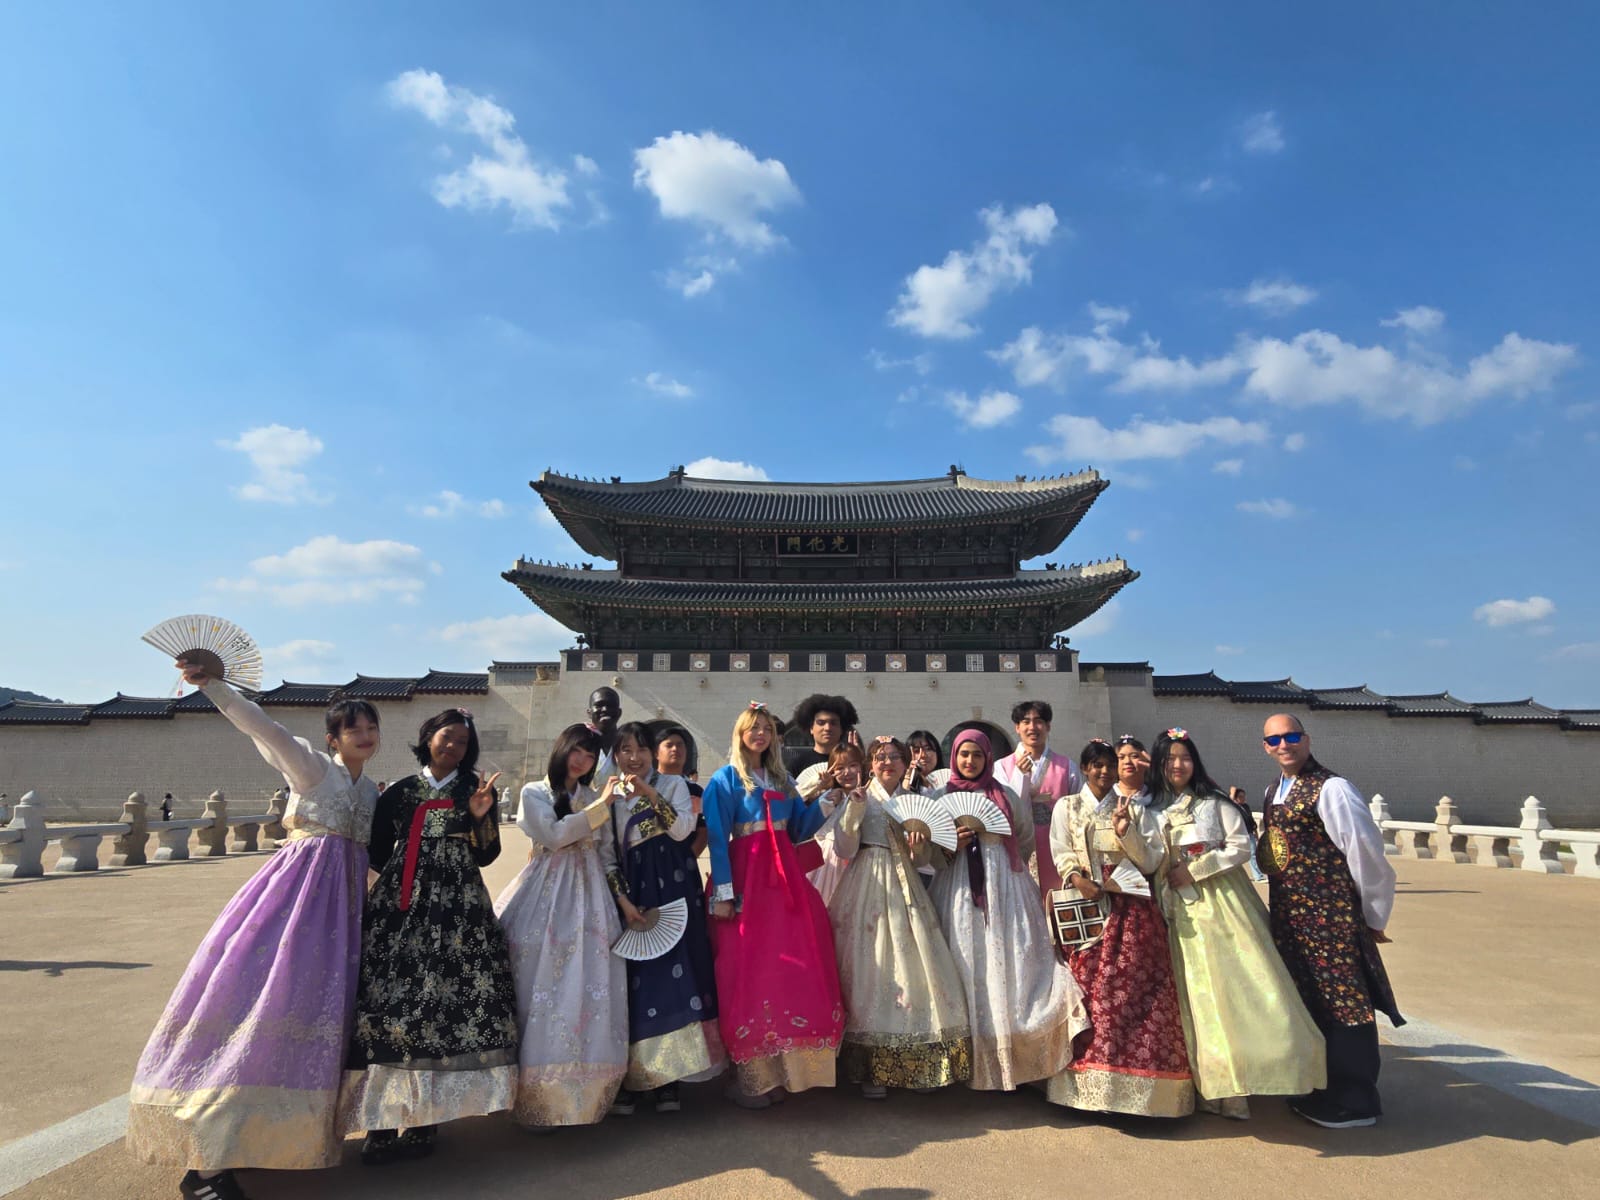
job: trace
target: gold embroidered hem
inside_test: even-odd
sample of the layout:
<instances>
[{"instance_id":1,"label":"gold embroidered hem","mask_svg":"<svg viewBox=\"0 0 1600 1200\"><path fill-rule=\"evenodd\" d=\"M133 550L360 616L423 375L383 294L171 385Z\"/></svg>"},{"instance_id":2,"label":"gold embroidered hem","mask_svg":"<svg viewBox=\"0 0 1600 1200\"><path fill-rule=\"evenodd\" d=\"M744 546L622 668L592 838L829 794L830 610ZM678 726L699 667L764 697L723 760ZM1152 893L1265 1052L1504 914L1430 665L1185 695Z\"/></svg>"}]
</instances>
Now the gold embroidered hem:
<instances>
[{"instance_id":1,"label":"gold embroidered hem","mask_svg":"<svg viewBox=\"0 0 1600 1200\"><path fill-rule=\"evenodd\" d=\"M1048 1078L1065 1069L1073 1060L1073 1038L1078 1031L1069 1014L1051 1028L1028 1034L1013 1034L1003 1039L978 1035L973 1036L971 1087L975 1090L1014 1090L1019 1084Z\"/></svg>"},{"instance_id":2,"label":"gold embroidered hem","mask_svg":"<svg viewBox=\"0 0 1600 1200\"><path fill-rule=\"evenodd\" d=\"M409 1069L401 1066L374 1064L361 1071L346 1071L340 1097L338 1127L342 1135L377 1129L396 1129L440 1124L464 1117L484 1115L510 1109L516 1098L518 1067L514 1064L462 1070Z\"/></svg>"},{"instance_id":3,"label":"gold embroidered hem","mask_svg":"<svg viewBox=\"0 0 1600 1200\"><path fill-rule=\"evenodd\" d=\"M135 1087L131 1091L126 1140L128 1151L143 1162L205 1171L244 1168L291 1170L318 1169L337 1165L342 1155L342 1139L335 1133L336 1093L261 1086L243 1086L187 1091Z\"/></svg>"},{"instance_id":4,"label":"gold embroidered hem","mask_svg":"<svg viewBox=\"0 0 1600 1200\"><path fill-rule=\"evenodd\" d=\"M734 1064L739 1088L747 1095L762 1095L780 1086L791 1092L799 1092L814 1087L833 1087L836 1079L836 1049L829 1047L814 1049L795 1050Z\"/></svg>"},{"instance_id":5,"label":"gold embroidered hem","mask_svg":"<svg viewBox=\"0 0 1600 1200\"><path fill-rule=\"evenodd\" d=\"M513 1119L519 1124L538 1127L582 1125L597 1123L605 1117L622 1083L626 1067L620 1063L525 1067L520 1069L515 1103L512 1109Z\"/></svg>"},{"instance_id":6,"label":"gold embroidered hem","mask_svg":"<svg viewBox=\"0 0 1600 1200\"><path fill-rule=\"evenodd\" d=\"M1110 1071L1102 1068L1069 1069L1047 1080L1045 1087L1047 1099L1052 1103L1081 1110L1166 1118L1176 1118L1190 1115L1195 1107L1195 1090L1190 1078L1170 1078Z\"/></svg>"},{"instance_id":7,"label":"gold embroidered hem","mask_svg":"<svg viewBox=\"0 0 1600 1200\"><path fill-rule=\"evenodd\" d=\"M848 1033L839 1050L838 1068L844 1079L852 1083L905 1088L934 1088L968 1080L972 1072L972 1050L970 1037L963 1032L934 1040L919 1040L909 1035L858 1041Z\"/></svg>"},{"instance_id":8,"label":"gold embroidered hem","mask_svg":"<svg viewBox=\"0 0 1600 1200\"><path fill-rule=\"evenodd\" d=\"M628 1051L628 1066L623 1087L636 1092L652 1090L676 1082L702 1082L713 1078L726 1068L727 1056L716 1021L709 1021L685 1026L672 1032L631 1044Z\"/></svg>"}]
</instances>

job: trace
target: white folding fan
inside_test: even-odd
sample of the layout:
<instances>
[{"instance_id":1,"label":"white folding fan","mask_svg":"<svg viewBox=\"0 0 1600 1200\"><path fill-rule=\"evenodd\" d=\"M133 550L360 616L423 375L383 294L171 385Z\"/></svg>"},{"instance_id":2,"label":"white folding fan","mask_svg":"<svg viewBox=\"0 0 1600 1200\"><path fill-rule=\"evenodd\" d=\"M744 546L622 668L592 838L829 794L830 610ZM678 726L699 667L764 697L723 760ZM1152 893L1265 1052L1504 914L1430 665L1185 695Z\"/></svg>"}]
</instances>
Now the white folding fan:
<instances>
[{"instance_id":1,"label":"white folding fan","mask_svg":"<svg viewBox=\"0 0 1600 1200\"><path fill-rule=\"evenodd\" d=\"M644 912L645 924L643 928L628 927L612 947L612 952L623 959L633 961L645 961L661 957L670 951L681 941L687 926L687 901L680 897L656 909Z\"/></svg>"},{"instance_id":2,"label":"white folding fan","mask_svg":"<svg viewBox=\"0 0 1600 1200\"><path fill-rule=\"evenodd\" d=\"M256 643L244 630L222 618L200 614L192 614L172 618L162 622L144 634L141 639L175 659L183 659L204 670L208 676L248 690L258 690L262 679L262 658Z\"/></svg>"},{"instance_id":3,"label":"white folding fan","mask_svg":"<svg viewBox=\"0 0 1600 1200\"><path fill-rule=\"evenodd\" d=\"M883 805L888 816L908 831L920 824L932 842L953 852L957 845L957 829L950 807L918 793L898 793Z\"/></svg>"},{"instance_id":4,"label":"white folding fan","mask_svg":"<svg viewBox=\"0 0 1600 1200\"><path fill-rule=\"evenodd\" d=\"M1011 824L1004 813L995 802L981 792L945 792L943 803L957 825L966 825L979 831L1008 837L1012 832Z\"/></svg>"}]
</instances>

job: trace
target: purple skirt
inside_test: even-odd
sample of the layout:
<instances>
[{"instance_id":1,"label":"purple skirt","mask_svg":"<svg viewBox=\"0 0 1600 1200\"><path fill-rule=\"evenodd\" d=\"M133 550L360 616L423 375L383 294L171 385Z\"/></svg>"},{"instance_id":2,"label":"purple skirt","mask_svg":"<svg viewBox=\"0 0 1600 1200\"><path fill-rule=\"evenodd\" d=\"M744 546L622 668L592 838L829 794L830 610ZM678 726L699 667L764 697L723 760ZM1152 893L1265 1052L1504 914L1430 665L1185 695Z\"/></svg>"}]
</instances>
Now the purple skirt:
<instances>
[{"instance_id":1,"label":"purple skirt","mask_svg":"<svg viewBox=\"0 0 1600 1200\"><path fill-rule=\"evenodd\" d=\"M201 942L147 1044L134 1074L127 1137L128 1149L141 1160L203 1170L246 1167L285 1169L319 1168L336 1164L342 1152L335 1117L358 980L361 912L367 872L366 848L348 839L330 835L291 840L232 898Z\"/></svg>"}]
</instances>

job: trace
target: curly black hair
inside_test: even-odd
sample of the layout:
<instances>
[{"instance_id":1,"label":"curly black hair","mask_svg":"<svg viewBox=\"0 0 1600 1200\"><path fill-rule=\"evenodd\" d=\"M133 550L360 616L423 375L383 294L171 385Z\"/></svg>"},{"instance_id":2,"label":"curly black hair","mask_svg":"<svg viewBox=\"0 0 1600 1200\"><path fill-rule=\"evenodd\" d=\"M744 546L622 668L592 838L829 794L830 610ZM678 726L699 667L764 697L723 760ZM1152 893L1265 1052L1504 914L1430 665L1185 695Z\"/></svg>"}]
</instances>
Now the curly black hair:
<instances>
[{"instance_id":1,"label":"curly black hair","mask_svg":"<svg viewBox=\"0 0 1600 1200\"><path fill-rule=\"evenodd\" d=\"M791 724L809 735L813 723L820 712L830 712L838 716L843 727L841 732L845 734L859 725L859 715L853 703L843 696L818 693L807 697L798 704L792 715Z\"/></svg>"}]
</instances>

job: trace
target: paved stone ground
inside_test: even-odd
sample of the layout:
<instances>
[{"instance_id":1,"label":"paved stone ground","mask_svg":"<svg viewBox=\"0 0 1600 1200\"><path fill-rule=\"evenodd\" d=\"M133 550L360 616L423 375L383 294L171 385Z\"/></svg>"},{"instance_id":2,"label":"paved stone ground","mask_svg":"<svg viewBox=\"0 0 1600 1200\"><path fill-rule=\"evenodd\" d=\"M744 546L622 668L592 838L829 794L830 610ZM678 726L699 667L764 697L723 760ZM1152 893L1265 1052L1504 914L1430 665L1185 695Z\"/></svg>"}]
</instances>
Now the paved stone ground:
<instances>
[{"instance_id":1,"label":"paved stone ground","mask_svg":"<svg viewBox=\"0 0 1600 1200\"><path fill-rule=\"evenodd\" d=\"M404 1167L362 1169L352 1140L344 1167L315 1173L244 1173L245 1185L259 1198L483 1196L654 1197L870 1197L875 1200L1027 1194L1082 1197L1135 1192L1153 1197L1230 1193L1230 1199L1431 1193L1437 1197L1582 1196L1600 1179L1600 881L1398 860L1402 888L1387 959L1409 1026L1384 1032L1385 1120L1373 1130L1324 1132L1294 1119L1276 1100L1259 1100L1247 1125L1200 1115L1180 1123L1087 1117L1049 1106L1036 1093L901 1095L876 1105L847 1090L808 1093L764 1113L745 1113L722 1101L718 1084L685 1089L685 1111L668 1117L648 1112L586 1128L535 1136L488 1117L447 1127L431 1161ZM144 1040L199 938L230 894L267 859L254 855L0 884L0 1003L6 1035L0 1105L0 1197L175 1197L175 1172L134 1164L114 1137L117 1108ZM495 892L520 868L526 843L511 829L504 858L486 873ZM65 1165L23 1184L40 1166Z\"/></svg>"}]
</instances>

